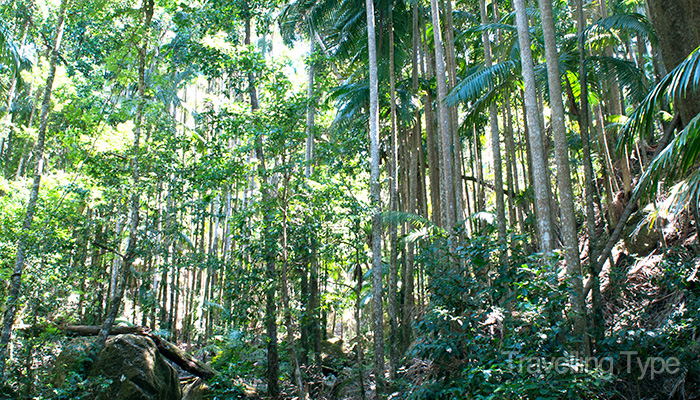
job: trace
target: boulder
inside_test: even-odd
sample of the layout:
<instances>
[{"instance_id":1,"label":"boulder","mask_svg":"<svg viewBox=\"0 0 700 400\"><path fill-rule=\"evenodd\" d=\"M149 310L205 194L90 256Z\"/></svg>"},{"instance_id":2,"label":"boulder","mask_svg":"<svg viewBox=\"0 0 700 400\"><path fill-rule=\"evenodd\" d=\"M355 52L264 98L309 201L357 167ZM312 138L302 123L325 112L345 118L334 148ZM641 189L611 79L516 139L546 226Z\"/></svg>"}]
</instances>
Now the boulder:
<instances>
[{"instance_id":1,"label":"boulder","mask_svg":"<svg viewBox=\"0 0 700 400\"><path fill-rule=\"evenodd\" d=\"M643 211L636 211L629 219L623 234L625 245L630 254L635 254L641 257L649 255L657 246L661 238L661 231L655 226L650 226L646 220L647 214Z\"/></svg>"},{"instance_id":2,"label":"boulder","mask_svg":"<svg viewBox=\"0 0 700 400\"><path fill-rule=\"evenodd\" d=\"M107 341L106 345L91 368L89 376L94 377L103 377L111 382L96 396L94 400L180 400L182 396L179 379L175 370L160 354L155 343L150 338L140 335L127 334L110 337Z\"/></svg>"},{"instance_id":3,"label":"boulder","mask_svg":"<svg viewBox=\"0 0 700 400\"><path fill-rule=\"evenodd\" d=\"M67 344L63 348L56 360L54 367L54 374L52 382L55 387L61 387L65 384L69 374L73 372L83 371L86 361L86 357L91 345L94 340L86 337L79 337L72 340Z\"/></svg>"}]
</instances>

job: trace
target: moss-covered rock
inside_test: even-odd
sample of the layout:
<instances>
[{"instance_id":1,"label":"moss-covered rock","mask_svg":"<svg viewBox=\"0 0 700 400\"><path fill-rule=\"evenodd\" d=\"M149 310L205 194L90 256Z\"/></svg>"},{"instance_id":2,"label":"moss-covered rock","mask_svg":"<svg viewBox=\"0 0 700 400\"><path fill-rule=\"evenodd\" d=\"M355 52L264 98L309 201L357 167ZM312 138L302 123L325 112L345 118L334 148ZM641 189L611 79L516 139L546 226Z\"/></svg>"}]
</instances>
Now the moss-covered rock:
<instances>
[{"instance_id":1,"label":"moss-covered rock","mask_svg":"<svg viewBox=\"0 0 700 400\"><path fill-rule=\"evenodd\" d=\"M86 337L77 337L66 344L57 358L54 367L54 374L52 382L54 386L59 388L65 386L68 376L71 372L82 373L86 365L88 352L94 339Z\"/></svg>"},{"instance_id":2,"label":"moss-covered rock","mask_svg":"<svg viewBox=\"0 0 700 400\"><path fill-rule=\"evenodd\" d=\"M100 353L90 372L90 376L100 376L110 380L110 384L98 394L95 400L180 400L182 395L178 376L174 368L163 359L155 344L150 338L139 335L128 334L114 336L108 339L105 347Z\"/></svg>"}]
</instances>

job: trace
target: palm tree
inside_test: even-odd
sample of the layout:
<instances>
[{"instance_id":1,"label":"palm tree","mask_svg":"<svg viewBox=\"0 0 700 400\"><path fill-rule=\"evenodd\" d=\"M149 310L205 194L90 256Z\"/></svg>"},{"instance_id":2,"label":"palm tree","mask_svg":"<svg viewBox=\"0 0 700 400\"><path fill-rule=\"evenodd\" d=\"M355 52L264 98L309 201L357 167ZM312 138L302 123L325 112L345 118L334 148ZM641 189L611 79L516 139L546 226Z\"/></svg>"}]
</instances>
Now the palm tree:
<instances>
[{"instance_id":1,"label":"palm tree","mask_svg":"<svg viewBox=\"0 0 700 400\"><path fill-rule=\"evenodd\" d=\"M525 89L525 104L527 112L527 123L532 154L535 201L538 228L541 250L546 254L550 254L554 247L554 232L552 226L549 190L547 181L549 174L548 166L544 151L539 110L537 98L534 69L529 32L529 25L524 0L514 0L519 43L520 47L522 76Z\"/></svg>"},{"instance_id":2,"label":"palm tree","mask_svg":"<svg viewBox=\"0 0 700 400\"><path fill-rule=\"evenodd\" d=\"M381 243L382 228L381 223L381 196L379 178L379 107L376 40L374 8L373 0L366 0L367 37L369 68L369 99L370 109L369 128L371 163L370 186L371 205L373 209L372 222L372 245L373 304L374 356L374 371L376 383L376 397L380 399L384 398L384 349L383 326L383 305Z\"/></svg>"},{"instance_id":3,"label":"palm tree","mask_svg":"<svg viewBox=\"0 0 700 400\"><path fill-rule=\"evenodd\" d=\"M584 336L586 329L586 307L581 278L581 270L578 246L578 238L572 188L569 157L562 99L561 80L555 30L551 0L539 0L546 56L546 64L548 77L549 99L551 110L551 122L555 145L555 151L557 162L557 178L559 186L559 193L564 250L568 278L573 288L571 296L571 303L574 310L574 328L576 336L583 341L583 350L587 357L591 354L589 342Z\"/></svg>"},{"instance_id":4,"label":"palm tree","mask_svg":"<svg viewBox=\"0 0 700 400\"><path fill-rule=\"evenodd\" d=\"M435 61L437 88L438 120L438 133L440 153L441 178L441 198L442 226L451 234L456 223L455 193L453 189L453 170L452 143L451 134L449 130L449 118L447 106L444 101L447 96L447 77L445 67L445 61L443 41L440 26L440 12L437 4L437 0L430 0L433 29L433 35L435 51Z\"/></svg>"},{"instance_id":5,"label":"palm tree","mask_svg":"<svg viewBox=\"0 0 700 400\"><path fill-rule=\"evenodd\" d=\"M500 143L500 139L498 121L498 116L495 102L491 102L489 106L489 121L491 132L491 136L494 170L494 183L496 198L496 207L498 234L499 242L502 248L505 248L506 238L506 223L504 199ZM484 49L485 67L488 68L492 66L492 61L489 35L487 31L482 32L482 38ZM479 3L481 18L481 23L485 25L488 22L486 9L485 0L480 0ZM501 260L504 265L507 252L502 252Z\"/></svg>"}]
</instances>

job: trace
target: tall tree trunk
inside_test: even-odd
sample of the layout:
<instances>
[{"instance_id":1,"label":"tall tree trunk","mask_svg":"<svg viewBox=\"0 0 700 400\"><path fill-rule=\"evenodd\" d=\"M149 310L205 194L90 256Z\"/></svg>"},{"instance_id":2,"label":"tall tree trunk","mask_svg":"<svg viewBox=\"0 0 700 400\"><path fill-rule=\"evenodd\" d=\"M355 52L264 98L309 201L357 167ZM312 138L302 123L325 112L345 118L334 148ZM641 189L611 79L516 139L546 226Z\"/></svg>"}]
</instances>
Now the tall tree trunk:
<instances>
[{"instance_id":1,"label":"tall tree trunk","mask_svg":"<svg viewBox=\"0 0 700 400\"><path fill-rule=\"evenodd\" d=\"M319 327L318 314L320 306L318 289L319 285L318 263L316 259L316 239L312 236L310 246L310 253L307 267L310 267L310 290L306 305L307 311L308 326L311 328L311 334L315 358L314 361L317 373L320 372L321 364L321 336ZM315 104L314 91L315 69L315 63L312 61L309 66L308 77L308 86L307 93L308 99L306 128L307 132L305 162L305 176L308 180L313 173L314 157ZM310 38L310 56L313 61L316 39L313 33L313 29L309 22ZM308 341L303 343L302 348L307 348ZM302 329L308 331L307 326ZM307 217L306 224L310 223ZM303 354L303 358L306 358L306 354ZM302 272L306 275L306 271Z\"/></svg>"},{"instance_id":2,"label":"tall tree trunk","mask_svg":"<svg viewBox=\"0 0 700 400\"><path fill-rule=\"evenodd\" d=\"M266 245L265 255L266 271L266 277L268 281L268 285L266 296L266 310L265 321L268 339L268 368L267 372L268 386L268 395L274 398L279 397L279 376L276 314L275 293L276 269L275 256L271 249L273 225L272 205L270 203L273 199L273 193L261 185L266 203L263 207L263 218L264 222L263 235L263 240ZM259 162L258 167L258 174L261 179L266 179L267 172L263 150L262 136L257 136L254 151ZM251 71L248 75L248 88L252 113L257 111L259 107L257 92L254 75ZM251 22L249 10L245 10L248 17L245 21L245 35L244 44L248 47L251 43Z\"/></svg>"},{"instance_id":3,"label":"tall tree trunk","mask_svg":"<svg viewBox=\"0 0 700 400\"><path fill-rule=\"evenodd\" d=\"M356 281L356 284L354 289L356 298L355 301L355 323L356 327L355 344L355 349L358 371L358 384L362 400L365 399L364 370L364 365L362 344L361 321L362 297L361 295L363 283L363 276L362 265L360 262L360 251L359 246L356 246L356 265L354 273Z\"/></svg>"},{"instance_id":4,"label":"tall tree trunk","mask_svg":"<svg viewBox=\"0 0 700 400\"><path fill-rule=\"evenodd\" d=\"M441 191L440 172L440 158L438 155L438 142L435 129L435 116L433 106L433 97L430 89L426 91L423 101L425 112L426 140L429 175L430 202L432 214L431 215L433 223L442 226L441 215L442 215L441 208L442 208L440 196ZM433 54L429 49L426 22L423 18L421 13L423 41L423 62L421 62L421 67L424 79L428 81L432 79L434 75L434 66L435 66ZM422 69L425 62L425 70Z\"/></svg>"},{"instance_id":5,"label":"tall tree trunk","mask_svg":"<svg viewBox=\"0 0 700 400\"><path fill-rule=\"evenodd\" d=\"M449 120L450 143L453 173L452 171L453 181L455 217L455 223L460 221L464 218L463 201L463 180L459 178L463 175L462 162L461 164L462 154L461 139L458 133L459 123L457 105L447 107ZM453 17L452 0L448 0L444 2L444 12L445 18L444 22L445 40L445 55L447 78L447 92L449 93L457 83L456 70L456 58L454 42L454 26Z\"/></svg>"},{"instance_id":6,"label":"tall tree trunk","mask_svg":"<svg viewBox=\"0 0 700 400\"><path fill-rule=\"evenodd\" d=\"M134 137L132 148L133 154L130 164L132 185L128 245L123 258L121 281L115 294L111 301L110 308L92 348L92 356L96 355L104 346L109 332L117 317L128 281L133 262L136 257L137 233L139 222L139 204L140 200L139 179L140 137L143 126L144 110L146 101L145 90L145 72L151 22L154 11L154 0L144 0L143 8L144 18L144 28L143 43L138 52L138 99L136 113L136 119L133 133Z\"/></svg>"},{"instance_id":7,"label":"tall tree trunk","mask_svg":"<svg viewBox=\"0 0 700 400\"><path fill-rule=\"evenodd\" d=\"M505 134L506 144L506 152L507 178L508 196L509 216L510 222L513 227L518 223L522 233L526 232L520 213L518 213L519 207L515 207L515 195L519 192L519 188L517 166L517 158L514 139L515 134L513 129L510 97L510 90L504 96L504 105L506 116L506 130Z\"/></svg>"},{"instance_id":8,"label":"tall tree trunk","mask_svg":"<svg viewBox=\"0 0 700 400\"><path fill-rule=\"evenodd\" d=\"M411 342L412 332L412 324L414 308L414 243L407 241L406 246L406 266L402 278L402 283L404 295L401 327L402 331L401 342L402 346L401 350L405 352ZM412 213L416 212L416 204L418 195L420 175L419 170L419 156L423 153L422 142L422 133L420 121L420 110L416 109L414 126L408 139L408 146L407 151L410 162L408 169L408 197L407 212ZM413 28L412 37L413 42L412 53L412 91L416 96L419 88L418 71L418 54L420 47L420 35L418 13L418 4L413 4L412 9L412 24ZM411 230L410 224L407 230Z\"/></svg>"},{"instance_id":9,"label":"tall tree trunk","mask_svg":"<svg viewBox=\"0 0 700 400\"><path fill-rule=\"evenodd\" d=\"M456 214L454 193L453 186L453 164L451 144L452 140L449 128L449 117L448 110L444 102L447 94L447 78L445 70L445 61L442 34L440 27L440 12L438 7L437 0L431 0L431 12L433 28L433 33L435 49L435 58L437 89L438 121L438 132L440 153L441 185L441 214L442 225L447 231L450 236L453 234L456 221ZM454 247L454 240L450 239L451 247Z\"/></svg>"},{"instance_id":10,"label":"tall tree trunk","mask_svg":"<svg viewBox=\"0 0 700 400\"><path fill-rule=\"evenodd\" d=\"M313 174L314 152L314 140L315 118L314 84L315 76L315 64L313 60L315 49L315 38L313 34L310 34L310 57L312 61L309 64L307 88L307 94L308 100L306 120L307 124L306 129L307 132L305 158L305 176L307 179ZM310 26L309 30L313 30Z\"/></svg>"},{"instance_id":11,"label":"tall tree trunk","mask_svg":"<svg viewBox=\"0 0 700 400\"><path fill-rule=\"evenodd\" d=\"M494 101L489 106L489 122L491 133L492 153L493 157L494 181L496 204L496 214L498 234L498 240L502 250L500 259L501 265L505 265L507 260L507 253L504 249L506 244L506 221L504 199L500 142L497 107ZM487 68L492 66L491 46L488 32L484 31L482 35L482 40L484 48L485 64ZM488 20L485 0L480 0L479 4L482 24L487 24Z\"/></svg>"},{"instance_id":12,"label":"tall tree trunk","mask_svg":"<svg viewBox=\"0 0 700 400\"><path fill-rule=\"evenodd\" d=\"M372 239L371 243L372 255L373 294L372 298L374 342L374 371L376 383L376 397L383 400L385 396L384 369L383 304L382 269L382 254L381 237L382 233L381 220L381 195L379 177L379 125L378 92L377 60L374 7L373 0L366 0L367 35L368 39L369 69L370 108L369 127L371 167L370 180L370 192L372 212Z\"/></svg>"},{"instance_id":13,"label":"tall tree trunk","mask_svg":"<svg viewBox=\"0 0 700 400\"><path fill-rule=\"evenodd\" d=\"M593 287L592 299L593 315L592 327L595 338L602 330L603 320L598 273L594 270L598 259L597 224L595 213L594 198L596 191L594 184L594 172L591 159L589 124L589 113L587 74L585 62L585 39L583 34L586 28L586 21L583 0L577 0L577 12L579 63L580 96L579 125L582 144L585 188L586 220L588 239L588 269Z\"/></svg>"},{"instance_id":14,"label":"tall tree trunk","mask_svg":"<svg viewBox=\"0 0 700 400\"><path fill-rule=\"evenodd\" d=\"M561 81L553 15L551 0L539 0L544 40L551 112L551 120L557 163L557 175L561 213L562 234L563 238L567 273L569 281L572 286L571 297L571 304L574 309L574 333L583 344L582 350L587 357L591 355L590 348L590 343L587 337L586 306L581 278L581 270L578 243L578 237L571 179L570 165L562 98Z\"/></svg>"},{"instance_id":15,"label":"tall tree trunk","mask_svg":"<svg viewBox=\"0 0 700 400\"><path fill-rule=\"evenodd\" d=\"M389 233L390 267L389 276L388 299L389 339L389 361L390 365L389 376L391 381L396 379L399 360L398 346L399 342L398 327L398 305L397 298L398 276L398 246L397 223L393 219L388 225ZM391 125L390 129L391 157L389 164L389 187L390 200L389 209L393 212L398 211L398 150L396 111L396 88L394 44L393 9L390 5L389 16L389 56Z\"/></svg>"},{"instance_id":16,"label":"tall tree trunk","mask_svg":"<svg viewBox=\"0 0 700 400\"><path fill-rule=\"evenodd\" d=\"M541 129L540 115L537 100L533 62L529 32L529 25L524 0L513 0L516 13L516 19L520 48L523 79L525 90L524 100L527 113L527 121L532 157L535 200L537 212L538 231L540 240L541 250L547 254L552 252L554 244L554 233L551 223L551 217L549 193L547 181L549 175Z\"/></svg>"},{"instance_id":17,"label":"tall tree trunk","mask_svg":"<svg viewBox=\"0 0 700 400\"><path fill-rule=\"evenodd\" d=\"M281 287L283 302L285 320L285 324L287 329L287 339L290 356L292 364L293 375L297 389L298 399L305 400L308 398L302 380L299 360L297 356L294 338L295 333L290 305L290 297L288 279L287 222L288 202L287 194L289 178L289 174L285 177L283 198L281 199L282 205L282 257L281 280Z\"/></svg>"},{"instance_id":18,"label":"tall tree trunk","mask_svg":"<svg viewBox=\"0 0 700 400\"><path fill-rule=\"evenodd\" d=\"M16 316L22 280L22 275L25 265L27 248L30 243L28 236L32 227L33 219L36 209L43 170L44 150L50 104L61 42L64 30L65 16L68 5L68 0L62 0L59 10L56 29L50 61L49 70L44 91L39 127L35 152L35 165L34 179L26 209L21 231L17 243L17 250L14 268L10 280L10 287L3 320L2 331L0 335L0 378L5 378L5 370L9 344Z\"/></svg>"}]
</instances>

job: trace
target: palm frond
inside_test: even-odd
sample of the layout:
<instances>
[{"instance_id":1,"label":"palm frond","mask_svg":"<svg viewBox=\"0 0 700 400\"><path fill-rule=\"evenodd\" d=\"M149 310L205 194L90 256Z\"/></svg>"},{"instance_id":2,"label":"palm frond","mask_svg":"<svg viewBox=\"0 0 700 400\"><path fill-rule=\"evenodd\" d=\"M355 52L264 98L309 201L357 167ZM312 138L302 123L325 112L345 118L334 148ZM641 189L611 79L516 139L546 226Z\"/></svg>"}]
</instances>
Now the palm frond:
<instances>
[{"instance_id":1,"label":"palm frond","mask_svg":"<svg viewBox=\"0 0 700 400\"><path fill-rule=\"evenodd\" d=\"M686 207L693 201L698 204L700 196L700 170L693 173L670 189L669 195L654 212L649 214L648 218L653 225L658 215L671 215L676 214Z\"/></svg>"},{"instance_id":2,"label":"palm frond","mask_svg":"<svg viewBox=\"0 0 700 400\"><path fill-rule=\"evenodd\" d=\"M634 62L619 59L614 57L600 56L592 56L586 58L586 63L589 68L588 70L604 80L614 80L622 87L626 88L629 96L634 102L641 102L648 92L643 80L644 72L636 66Z\"/></svg>"},{"instance_id":3,"label":"palm frond","mask_svg":"<svg viewBox=\"0 0 700 400\"><path fill-rule=\"evenodd\" d=\"M700 81L700 47L697 47L689 56L662 79L648 94L632 114L627 122L622 126L618 147L631 144L635 135L647 136L651 131L653 123L653 118L656 108L662 103L665 95L667 100L672 104L676 99L684 97L689 90L697 91Z\"/></svg>"},{"instance_id":4,"label":"palm frond","mask_svg":"<svg viewBox=\"0 0 700 400\"><path fill-rule=\"evenodd\" d=\"M485 92L492 90L517 72L519 63L513 60L508 60L493 65L489 67L482 67L477 70L458 83L446 97L445 102L449 107L460 102L470 102L475 101L481 97Z\"/></svg>"},{"instance_id":5,"label":"palm frond","mask_svg":"<svg viewBox=\"0 0 700 400\"><path fill-rule=\"evenodd\" d=\"M488 106L493 102L497 100L499 95L507 89L512 89L512 86L518 82L520 82L514 74L511 77L500 82L490 90L471 104L471 107L466 111L463 122L460 126L460 132L465 132L466 129L479 121L486 112Z\"/></svg>"},{"instance_id":6,"label":"palm frond","mask_svg":"<svg viewBox=\"0 0 700 400\"><path fill-rule=\"evenodd\" d=\"M656 40L656 35L652 25L648 19L644 15L636 13L631 13L627 14L615 14L602 19L588 26L583 33L586 37L591 33L606 33L611 30L625 30L649 39L653 44Z\"/></svg>"},{"instance_id":7,"label":"palm frond","mask_svg":"<svg viewBox=\"0 0 700 400\"><path fill-rule=\"evenodd\" d=\"M21 56L19 49L13 39L13 36L4 21L5 20L0 19L0 63L9 69L10 74L19 78L19 72L28 66L28 61Z\"/></svg>"},{"instance_id":8,"label":"palm frond","mask_svg":"<svg viewBox=\"0 0 700 400\"><path fill-rule=\"evenodd\" d=\"M382 213L382 223L389 223L402 224L407 223L417 229L428 227L433 227L434 225L432 222L423 216L416 214L407 212L395 211L387 211Z\"/></svg>"},{"instance_id":9,"label":"palm frond","mask_svg":"<svg viewBox=\"0 0 700 400\"><path fill-rule=\"evenodd\" d=\"M676 180L684 177L694 166L697 160L700 159L700 114L698 114L683 129L659 154L650 164L640 180L637 190L644 194L648 198L652 198L657 194L658 186L657 184L662 177L667 187L671 187ZM697 170L693 174L697 174Z\"/></svg>"}]
</instances>

